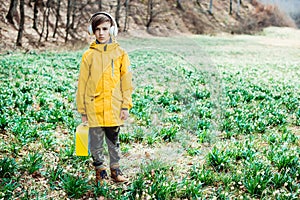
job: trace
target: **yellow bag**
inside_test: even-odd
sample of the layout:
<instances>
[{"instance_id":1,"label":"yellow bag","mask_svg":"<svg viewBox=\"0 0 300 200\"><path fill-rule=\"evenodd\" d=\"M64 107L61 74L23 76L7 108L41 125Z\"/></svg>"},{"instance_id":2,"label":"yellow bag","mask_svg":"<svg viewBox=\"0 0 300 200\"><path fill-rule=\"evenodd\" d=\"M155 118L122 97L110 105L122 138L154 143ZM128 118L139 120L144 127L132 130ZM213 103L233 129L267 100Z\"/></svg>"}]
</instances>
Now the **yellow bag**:
<instances>
[{"instance_id":1,"label":"yellow bag","mask_svg":"<svg viewBox=\"0 0 300 200\"><path fill-rule=\"evenodd\" d=\"M89 127L87 123L82 123L76 128L75 139L75 148L76 156L88 156L88 137Z\"/></svg>"}]
</instances>

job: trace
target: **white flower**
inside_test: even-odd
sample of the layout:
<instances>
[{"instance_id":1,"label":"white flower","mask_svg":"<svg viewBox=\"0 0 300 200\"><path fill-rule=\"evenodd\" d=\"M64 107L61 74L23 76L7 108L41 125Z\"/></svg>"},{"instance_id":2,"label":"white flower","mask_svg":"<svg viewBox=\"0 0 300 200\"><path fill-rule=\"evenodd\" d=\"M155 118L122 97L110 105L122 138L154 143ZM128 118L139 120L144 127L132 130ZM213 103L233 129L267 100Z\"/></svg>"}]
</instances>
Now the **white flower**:
<instances>
[{"instance_id":1,"label":"white flower","mask_svg":"<svg viewBox=\"0 0 300 200\"><path fill-rule=\"evenodd\" d=\"M290 168L287 168L286 172L289 172L290 170Z\"/></svg>"},{"instance_id":2,"label":"white flower","mask_svg":"<svg viewBox=\"0 0 300 200\"><path fill-rule=\"evenodd\" d=\"M273 193L274 197L275 196L279 193L279 190L275 190Z\"/></svg>"}]
</instances>

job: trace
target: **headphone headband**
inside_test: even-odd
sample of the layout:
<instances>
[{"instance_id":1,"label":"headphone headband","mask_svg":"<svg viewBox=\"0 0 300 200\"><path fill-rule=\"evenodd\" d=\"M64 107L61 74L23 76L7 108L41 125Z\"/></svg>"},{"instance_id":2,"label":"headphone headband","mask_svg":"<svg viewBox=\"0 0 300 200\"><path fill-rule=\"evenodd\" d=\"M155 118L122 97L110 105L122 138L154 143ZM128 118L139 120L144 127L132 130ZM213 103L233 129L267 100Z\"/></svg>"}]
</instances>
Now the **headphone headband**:
<instances>
[{"instance_id":1,"label":"headphone headband","mask_svg":"<svg viewBox=\"0 0 300 200\"><path fill-rule=\"evenodd\" d=\"M101 14L106 16L110 18L112 20L113 24L114 27L116 25L115 22L114 18L112 17L113 16L106 12L104 12L100 11L102 12L97 12L93 14L89 20L90 23L92 19L96 16Z\"/></svg>"}]
</instances>

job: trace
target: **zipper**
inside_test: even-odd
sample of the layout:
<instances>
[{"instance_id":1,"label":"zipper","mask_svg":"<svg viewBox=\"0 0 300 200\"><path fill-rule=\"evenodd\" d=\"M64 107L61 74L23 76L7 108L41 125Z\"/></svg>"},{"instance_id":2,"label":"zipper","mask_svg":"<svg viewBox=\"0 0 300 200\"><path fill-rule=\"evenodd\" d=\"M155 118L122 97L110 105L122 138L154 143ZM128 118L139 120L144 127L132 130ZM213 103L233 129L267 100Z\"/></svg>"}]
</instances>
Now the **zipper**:
<instances>
[{"instance_id":1,"label":"zipper","mask_svg":"<svg viewBox=\"0 0 300 200\"><path fill-rule=\"evenodd\" d=\"M113 58L111 62L112 70L112 78L114 75L114 63Z\"/></svg>"},{"instance_id":2,"label":"zipper","mask_svg":"<svg viewBox=\"0 0 300 200\"><path fill-rule=\"evenodd\" d=\"M103 58L103 52L101 55L102 60L101 58L102 62L102 77L104 72L103 69L104 65ZM103 120L103 125L105 125L105 110L103 107L103 116L102 114ZM104 94L106 93L104 92L105 90L105 83L104 85L105 80L103 78L102 82L102 86ZM103 104L105 107L105 94L103 100ZM107 44L104 49L106 52L106 48Z\"/></svg>"}]
</instances>

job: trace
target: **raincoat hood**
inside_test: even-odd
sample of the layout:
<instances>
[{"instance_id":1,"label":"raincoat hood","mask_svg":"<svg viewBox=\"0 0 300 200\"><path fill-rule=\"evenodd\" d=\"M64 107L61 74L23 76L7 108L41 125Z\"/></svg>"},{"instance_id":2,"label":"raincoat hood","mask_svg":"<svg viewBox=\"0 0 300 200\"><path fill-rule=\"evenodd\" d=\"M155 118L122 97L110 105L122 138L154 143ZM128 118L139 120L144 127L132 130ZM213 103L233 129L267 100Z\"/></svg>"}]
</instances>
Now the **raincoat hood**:
<instances>
[{"instance_id":1,"label":"raincoat hood","mask_svg":"<svg viewBox=\"0 0 300 200\"><path fill-rule=\"evenodd\" d=\"M98 50L98 51L102 52L106 51L110 51L120 46L119 45L119 44L115 42L111 43L103 44L97 44L96 41L92 42L90 45L90 49Z\"/></svg>"}]
</instances>

